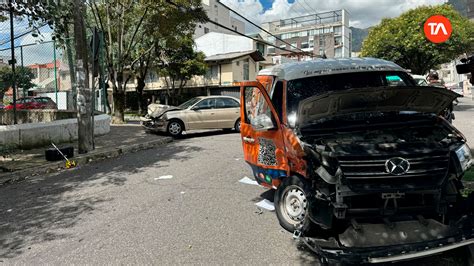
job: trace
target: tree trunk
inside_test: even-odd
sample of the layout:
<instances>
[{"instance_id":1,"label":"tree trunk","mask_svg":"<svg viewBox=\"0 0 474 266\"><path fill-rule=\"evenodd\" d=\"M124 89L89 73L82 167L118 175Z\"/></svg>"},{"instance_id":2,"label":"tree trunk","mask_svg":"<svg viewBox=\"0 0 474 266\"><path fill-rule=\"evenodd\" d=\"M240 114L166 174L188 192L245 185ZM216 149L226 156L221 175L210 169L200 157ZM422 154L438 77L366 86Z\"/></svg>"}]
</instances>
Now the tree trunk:
<instances>
[{"instance_id":1,"label":"tree trunk","mask_svg":"<svg viewBox=\"0 0 474 266\"><path fill-rule=\"evenodd\" d=\"M125 92L122 88L116 87L114 87L113 98L113 112L112 123L115 124L123 124L125 120L124 120L125 100Z\"/></svg>"},{"instance_id":2,"label":"tree trunk","mask_svg":"<svg viewBox=\"0 0 474 266\"><path fill-rule=\"evenodd\" d=\"M86 153L93 149L93 134L91 120L91 92L89 86L89 81L88 56L86 35L84 23L85 12L84 3L80 0L75 0L74 3L76 12L74 14L74 35L76 54L76 66L77 98L77 106L78 112L77 116L78 120L78 152L81 154Z\"/></svg>"},{"instance_id":3,"label":"tree trunk","mask_svg":"<svg viewBox=\"0 0 474 266\"><path fill-rule=\"evenodd\" d=\"M146 110L145 102L143 96L143 92L146 84L145 83L145 77L137 76L137 85L136 89L138 101L139 114L142 115L144 115L147 109Z\"/></svg>"}]
</instances>

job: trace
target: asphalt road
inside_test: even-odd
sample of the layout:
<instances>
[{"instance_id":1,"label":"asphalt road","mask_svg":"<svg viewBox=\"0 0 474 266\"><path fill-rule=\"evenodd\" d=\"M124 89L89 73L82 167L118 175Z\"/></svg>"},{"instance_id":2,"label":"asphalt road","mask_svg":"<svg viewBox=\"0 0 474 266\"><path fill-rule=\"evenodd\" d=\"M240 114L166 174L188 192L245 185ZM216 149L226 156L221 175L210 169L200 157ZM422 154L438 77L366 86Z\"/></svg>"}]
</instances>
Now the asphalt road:
<instances>
[{"instance_id":1,"label":"asphalt road","mask_svg":"<svg viewBox=\"0 0 474 266\"><path fill-rule=\"evenodd\" d=\"M261 200L261 194L267 192L263 188L238 182L242 177L250 175L250 170L243 161L239 135L234 133L226 134L216 133L196 134L159 148L126 155L118 159L103 161L45 178L38 178L0 188L0 260L5 263L34 264L195 264L262 264L294 264L314 262L315 258L311 254L298 249L290 234L281 229L273 212L259 212L254 203ZM165 175L173 175L171 179L155 179Z\"/></svg>"},{"instance_id":2,"label":"asphalt road","mask_svg":"<svg viewBox=\"0 0 474 266\"><path fill-rule=\"evenodd\" d=\"M309 264L317 261L313 254L298 246L290 234L282 230L278 223L274 212L259 211L254 204L264 198L272 198L271 193L261 187L239 183L239 179L252 174L243 159L239 134L216 132L191 134L183 139L159 148L126 155L116 159L98 162L54 175L35 178L0 188L0 262L7 264L263 264ZM468 130L468 140L474 131L469 125L473 108L470 101L457 108L455 124ZM410 265L459 265L454 261L442 255L435 258L410 263ZM167 175L172 175L172 179L157 179Z\"/></svg>"}]
</instances>

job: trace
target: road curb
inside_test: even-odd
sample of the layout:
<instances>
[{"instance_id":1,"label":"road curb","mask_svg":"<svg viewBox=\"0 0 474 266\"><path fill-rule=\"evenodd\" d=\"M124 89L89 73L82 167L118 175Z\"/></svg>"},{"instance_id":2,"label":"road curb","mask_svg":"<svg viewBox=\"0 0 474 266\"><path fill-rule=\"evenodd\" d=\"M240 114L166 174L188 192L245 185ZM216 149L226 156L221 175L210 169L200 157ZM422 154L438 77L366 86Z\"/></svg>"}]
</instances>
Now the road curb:
<instances>
[{"instance_id":1,"label":"road curb","mask_svg":"<svg viewBox=\"0 0 474 266\"><path fill-rule=\"evenodd\" d=\"M88 154L80 155L74 158L78 166L81 166L86 164L120 156L124 154L137 152L138 151L150 149L172 142L174 138L168 137L164 137L159 139L131 145L124 145L114 148L97 151ZM65 170L65 164L62 160L57 162L46 163L38 167L20 170L5 174L0 176L0 186L11 183L17 182L25 179L31 176L35 176L52 173Z\"/></svg>"}]
</instances>

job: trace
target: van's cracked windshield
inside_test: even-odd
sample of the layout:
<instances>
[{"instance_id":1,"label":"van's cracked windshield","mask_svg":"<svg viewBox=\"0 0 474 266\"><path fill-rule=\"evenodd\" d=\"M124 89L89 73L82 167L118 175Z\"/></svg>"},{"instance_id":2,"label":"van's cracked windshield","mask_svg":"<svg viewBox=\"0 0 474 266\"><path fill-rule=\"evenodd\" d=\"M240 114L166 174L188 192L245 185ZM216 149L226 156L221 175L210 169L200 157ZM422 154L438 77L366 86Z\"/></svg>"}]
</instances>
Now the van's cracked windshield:
<instances>
[{"instance_id":1,"label":"van's cracked windshield","mask_svg":"<svg viewBox=\"0 0 474 266\"><path fill-rule=\"evenodd\" d=\"M327 0L58 0L42 1L0 0L0 265L254 265L474 265L474 0Z\"/></svg>"}]
</instances>

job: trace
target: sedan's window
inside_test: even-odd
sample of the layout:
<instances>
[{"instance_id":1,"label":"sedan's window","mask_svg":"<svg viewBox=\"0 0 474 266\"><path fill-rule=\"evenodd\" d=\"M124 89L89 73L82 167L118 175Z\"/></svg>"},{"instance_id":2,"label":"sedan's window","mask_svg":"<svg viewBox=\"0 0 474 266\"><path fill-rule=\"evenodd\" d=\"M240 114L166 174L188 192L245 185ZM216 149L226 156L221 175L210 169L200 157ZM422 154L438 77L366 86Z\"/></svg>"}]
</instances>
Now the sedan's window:
<instances>
[{"instance_id":1,"label":"sedan's window","mask_svg":"<svg viewBox=\"0 0 474 266\"><path fill-rule=\"evenodd\" d=\"M216 108L235 108L240 107L240 104L235 100L228 98L216 98Z\"/></svg>"},{"instance_id":2,"label":"sedan's window","mask_svg":"<svg viewBox=\"0 0 474 266\"><path fill-rule=\"evenodd\" d=\"M198 103L196 106L197 107L200 109L211 109L215 108L215 99L211 98L213 99L205 99Z\"/></svg>"},{"instance_id":3,"label":"sedan's window","mask_svg":"<svg viewBox=\"0 0 474 266\"><path fill-rule=\"evenodd\" d=\"M201 98L193 98L189 100L182 104L177 107L181 109L186 109L198 102L199 102Z\"/></svg>"}]
</instances>

